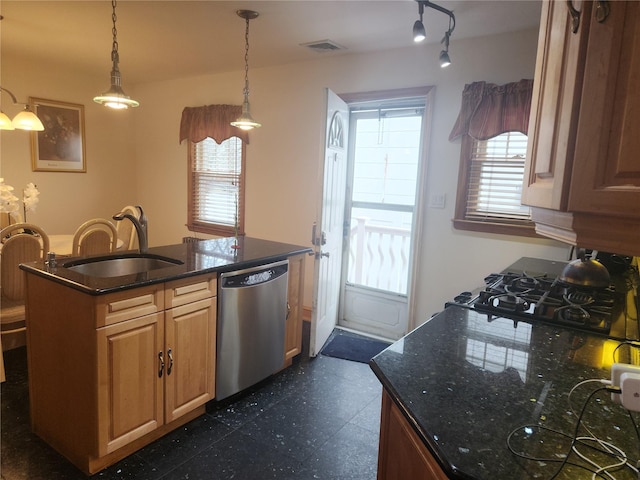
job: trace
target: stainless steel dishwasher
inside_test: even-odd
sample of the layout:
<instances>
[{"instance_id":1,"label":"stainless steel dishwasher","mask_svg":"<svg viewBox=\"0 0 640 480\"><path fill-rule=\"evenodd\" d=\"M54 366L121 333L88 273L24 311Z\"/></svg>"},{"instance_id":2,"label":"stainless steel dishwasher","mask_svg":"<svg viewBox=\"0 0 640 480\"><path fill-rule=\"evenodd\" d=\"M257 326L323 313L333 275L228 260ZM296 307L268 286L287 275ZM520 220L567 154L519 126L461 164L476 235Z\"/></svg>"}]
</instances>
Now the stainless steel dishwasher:
<instances>
[{"instance_id":1,"label":"stainless steel dishwasher","mask_svg":"<svg viewBox=\"0 0 640 480\"><path fill-rule=\"evenodd\" d=\"M279 370L284 362L285 323L287 314L288 260L248 269L224 273L220 274L217 340L216 399L221 400L255 384Z\"/></svg>"}]
</instances>

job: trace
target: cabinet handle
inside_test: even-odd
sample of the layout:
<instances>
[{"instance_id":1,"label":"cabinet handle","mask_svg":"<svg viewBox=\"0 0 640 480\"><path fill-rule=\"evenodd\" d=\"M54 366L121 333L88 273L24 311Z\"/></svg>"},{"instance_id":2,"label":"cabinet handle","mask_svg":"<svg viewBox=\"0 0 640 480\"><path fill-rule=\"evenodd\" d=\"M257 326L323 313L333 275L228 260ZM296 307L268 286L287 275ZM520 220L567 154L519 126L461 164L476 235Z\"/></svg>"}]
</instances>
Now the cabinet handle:
<instances>
[{"instance_id":1,"label":"cabinet handle","mask_svg":"<svg viewBox=\"0 0 640 480\"><path fill-rule=\"evenodd\" d=\"M169 360L169 364L167 370L167 376L171 374L172 369L174 361L173 362L172 349L169 349L167 353Z\"/></svg>"},{"instance_id":2,"label":"cabinet handle","mask_svg":"<svg viewBox=\"0 0 640 480\"><path fill-rule=\"evenodd\" d=\"M578 32L580 23L580 18L581 12L576 9L573 5L573 0L567 0L567 4L570 14L572 18L571 26L572 30L572 33L576 34Z\"/></svg>"},{"instance_id":3,"label":"cabinet handle","mask_svg":"<svg viewBox=\"0 0 640 480\"><path fill-rule=\"evenodd\" d=\"M291 308L289 302L287 302L286 309L287 307L287 311L286 315L285 320L288 320L289 317L291 312Z\"/></svg>"},{"instance_id":4,"label":"cabinet handle","mask_svg":"<svg viewBox=\"0 0 640 480\"><path fill-rule=\"evenodd\" d=\"M598 0L596 7L596 19L599 23L603 23L608 17L610 12L610 8L608 0Z\"/></svg>"},{"instance_id":5,"label":"cabinet handle","mask_svg":"<svg viewBox=\"0 0 640 480\"><path fill-rule=\"evenodd\" d=\"M160 363L160 367L158 373L158 377L160 378L162 377L165 364L162 351L161 350L158 354L159 361Z\"/></svg>"}]
</instances>

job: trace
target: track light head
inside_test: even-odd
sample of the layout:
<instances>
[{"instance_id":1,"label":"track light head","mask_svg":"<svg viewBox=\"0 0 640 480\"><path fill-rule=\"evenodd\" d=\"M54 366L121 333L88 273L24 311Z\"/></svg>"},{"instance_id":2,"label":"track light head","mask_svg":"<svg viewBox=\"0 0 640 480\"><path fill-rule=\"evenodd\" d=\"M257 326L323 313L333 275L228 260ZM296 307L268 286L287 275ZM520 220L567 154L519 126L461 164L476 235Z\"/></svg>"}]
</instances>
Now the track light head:
<instances>
[{"instance_id":1,"label":"track light head","mask_svg":"<svg viewBox=\"0 0 640 480\"><path fill-rule=\"evenodd\" d=\"M425 28L421 20L416 20L413 27L413 38L414 42L418 43L424 41L426 37L426 33Z\"/></svg>"},{"instance_id":2,"label":"track light head","mask_svg":"<svg viewBox=\"0 0 640 480\"><path fill-rule=\"evenodd\" d=\"M440 52L439 59L441 68L445 68L451 64L451 61L448 52L444 50Z\"/></svg>"}]
</instances>

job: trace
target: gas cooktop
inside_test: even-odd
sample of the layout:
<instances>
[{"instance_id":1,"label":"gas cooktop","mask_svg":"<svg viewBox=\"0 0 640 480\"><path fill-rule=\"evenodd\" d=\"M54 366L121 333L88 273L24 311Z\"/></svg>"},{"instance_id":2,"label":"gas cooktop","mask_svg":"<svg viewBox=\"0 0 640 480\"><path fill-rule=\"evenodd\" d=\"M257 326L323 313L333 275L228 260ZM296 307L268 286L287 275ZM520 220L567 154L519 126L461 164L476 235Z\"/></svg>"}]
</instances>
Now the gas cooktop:
<instances>
[{"instance_id":1,"label":"gas cooktop","mask_svg":"<svg viewBox=\"0 0 640 480\"><path fill-rule=\"evenodd\" d=\"M637 316L629 315L628 308L628 294L632 284L627 276L636 272L625 272L620 275L612 275L611 285L606 288L592 288L580 287L562 282L558 277L566 263L524 258L502 272L489 275L485 279L485 286L473 292L463 292L446 305L456 305L474 309L487 314L490 321L495 317L504 317L519 321L548 323L608 336L612 338L624 340L629 339L636 340L640 338ZM631 295L634 313L636 306L634 291Z\"/></svg>"}]
</instances>

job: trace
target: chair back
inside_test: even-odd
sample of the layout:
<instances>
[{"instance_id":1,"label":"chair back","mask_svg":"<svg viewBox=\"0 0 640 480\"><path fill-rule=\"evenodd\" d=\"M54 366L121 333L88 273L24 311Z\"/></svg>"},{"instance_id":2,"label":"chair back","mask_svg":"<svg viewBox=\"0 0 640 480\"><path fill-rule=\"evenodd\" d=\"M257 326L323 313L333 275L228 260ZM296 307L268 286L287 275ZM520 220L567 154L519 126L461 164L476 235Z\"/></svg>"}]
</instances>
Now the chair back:
<instances>
[{"instance_id":1,"label":"chair back","mask_svg":"<svg viewBox=\"0 0 640 480\"><path fill-rule=\"evenodd\" d=\"M20 264L44 259L49 249L49 238L43 230L35 225L26 223L16 223L4 228L0 232L0 239L2 246L0 253L1 268L0 273L2 297L12 300L23 300L25 293L25 275L19 268Z\"/></svg>"},{"instance_id":2,"label":"chair back","mask_svg":"<svg viewBox=\"0 0 640 480\"><path fill-rule=\"evenodd\" d=\"M108 219L96 218L87 221L78 227L74 235L72 249L72 256L86 256L110 253L116 250L118 236L116 228Z\"/></svg>"},{"instance_id":3,"label":"chair back","mask_svg":"<svg viewBox=\"0 0 640 480\"><path fill-rule=\"evenodd\" d=\"M127 219L124 219L116 222L116 228L119 240L123 244L117 249L122 250L130 250L138 248L138 241L136 229L131 221ZM121 213L128 213L137 218L141 217L138 209L133 206L127 205L121 211Z\"/></svg>"}]
</instances>

